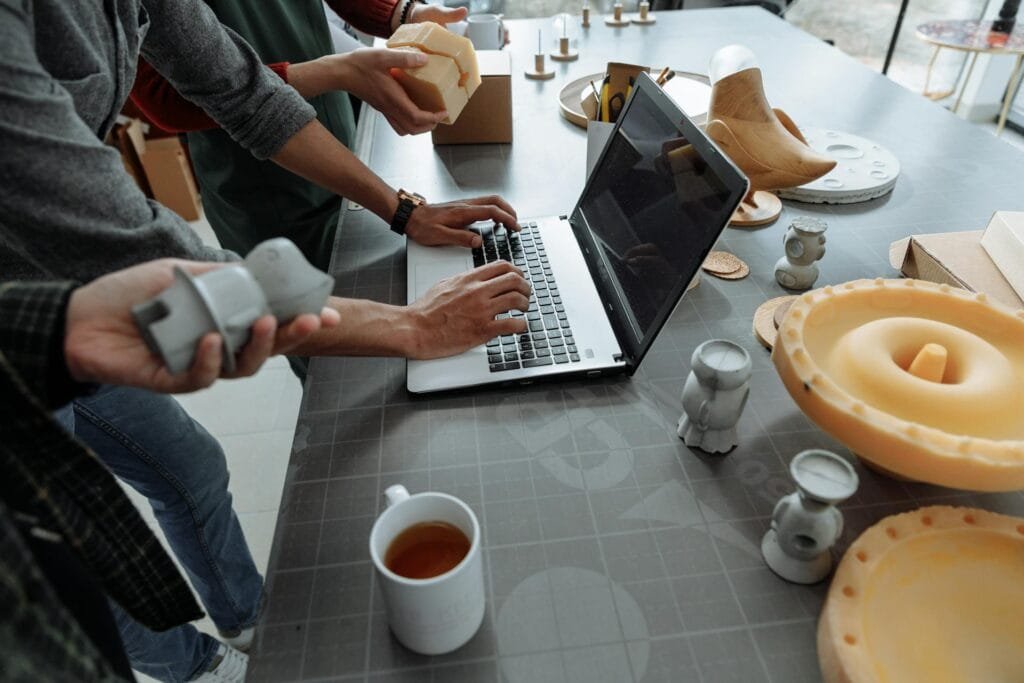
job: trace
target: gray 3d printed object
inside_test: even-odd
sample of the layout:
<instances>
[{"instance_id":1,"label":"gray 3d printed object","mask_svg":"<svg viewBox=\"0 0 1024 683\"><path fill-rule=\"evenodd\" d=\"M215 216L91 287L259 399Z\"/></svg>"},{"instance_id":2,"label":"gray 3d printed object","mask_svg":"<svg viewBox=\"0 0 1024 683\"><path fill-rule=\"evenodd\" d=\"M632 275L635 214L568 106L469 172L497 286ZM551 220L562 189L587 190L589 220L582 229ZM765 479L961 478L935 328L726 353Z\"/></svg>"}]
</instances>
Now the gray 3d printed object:
<instances>
[{"instance_id":1,"label":"gray 3d printed object","mask_svg":"<svg viewBox=\"0 0 1024 683\"><path fill-rule=\"evenodd\" d=\"M243 261L195 276L179 268L175 269L176 282L156 297L133 308L133 316L149 348L161 357L171 374L183 372L192 365L199 340L208 332L218 332L224 341L223 364L228 373L235 368L235 355L248 341L252 324L262 315L273 314L281 324L303 313L319 313L333 287L334 279L312 266L292 242L284 238L276 238L258 244Z\"/></svg>"},{"instance_id":2,"label":"gray 3d printed object","mask_svg":"<svg viewBox=\"0 0 1024 683\"><path fill-rule=\"evenodd\" d=\"M812 584L825 579L831 571L833 560L830 550L843 532L843 516L836 506L856 492L859 482L856 472L847 461L830 451L811 449L799 453L790 464L790 471L798 487L797 491L782 498L774 508L771 525L762 540L762 554L769 567L782 578L795 583Z\"/></svg>"},{"instance_id":3,"label":"gray 3d printed object","mask_svg":"<svg viewBox=\"0 0 1024 683\"><path fill-rule=\"evenodd\" d=\"M710 453L726 453L738 444L736 428L749 394L749 382L752 371L751 359L745 349L728 340L714 339L703 343L695 349L691 359L692 370L685 383L682 395L683 413L678 424L677 433L687 446L695 447Z\"/></svg>"},{"instance_id":4,"label":"gray 3d printed object","mask_svg":"<svg viewBox=\"0 0 1024 683\"><path fill-rule=\"evenodd\" d=\"M785 288L793 290L806 290L813 286L820 274L815 262L824 256L827 224L823 220L811 217L803 216L794 219L784 236L785 255L777 261L774 272L777 282Z\"/></svg>"}]
</instances>

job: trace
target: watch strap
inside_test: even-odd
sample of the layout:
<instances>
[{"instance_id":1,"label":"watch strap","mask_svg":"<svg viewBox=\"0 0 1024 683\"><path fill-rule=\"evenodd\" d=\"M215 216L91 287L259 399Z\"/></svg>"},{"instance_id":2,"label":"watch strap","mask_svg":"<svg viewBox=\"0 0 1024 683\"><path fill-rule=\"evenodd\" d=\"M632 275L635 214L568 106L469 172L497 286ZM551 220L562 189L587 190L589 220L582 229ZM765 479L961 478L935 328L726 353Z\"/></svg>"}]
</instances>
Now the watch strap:
<instances>
[{"instance_id":1,"label":"watch strap","mask_svg":"<svg viewBox=\"0 0 1024 683\"><path fill-rule=\"evenodd\" d=\"M412 193L400 190L398 194L399 198L399 202L389 228L398 235L405 235L407 225L413 211L419 206L425 202L424 198L416 193Z\"/></svg>"}]
</instances>

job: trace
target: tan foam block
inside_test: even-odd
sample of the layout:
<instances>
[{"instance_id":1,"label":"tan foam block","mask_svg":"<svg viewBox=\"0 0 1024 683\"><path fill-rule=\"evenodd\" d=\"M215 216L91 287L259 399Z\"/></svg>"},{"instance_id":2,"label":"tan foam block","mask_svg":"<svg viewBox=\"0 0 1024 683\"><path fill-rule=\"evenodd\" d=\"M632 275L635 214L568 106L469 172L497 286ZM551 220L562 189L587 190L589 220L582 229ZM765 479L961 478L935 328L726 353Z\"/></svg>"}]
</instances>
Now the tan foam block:
<instances>
[{"instance_id":1,"label":"tan foam block","mask_svg":"<svg viewBox=\"0 0 1024 683\"><path fill-rule=\"evenodd\" d=\"M418 23L408 23L400 25L393 33L387 42L388 47L418 46L426 44L434 27L440 26L434 22L420 22Z\"/></svg>"},{"instance_id":2,"label":"tan foam block","mask_svg":"<svg viewBox=\"0 0 1024 683\"><path fill-rule=\"evenodd\" d=\"M418 107L426 111L447 111L448 117L441 123L450 124L456 120L468 101L465 89L459 86L460 72L452 59L442 56L429 54L426 65L412 69L407 69L400 79L401 84L409 96Z\"/></svg>"},{"instance_id":3,"label":"tan foam block","mask_svg":"<svg viewBox=\"0 0 1024 683\"><path fill-rule=\"evenodd\" d=\"M405 24L399 27L387 42L387 46L393 48L409 47L417 49L425 53L449 57L456 63L460 73L460 86L465 87L467 100L474 93L481 83L481 78L475 50L469 39L452 33L443 27L433 22L423 22L414 24Z\"/></svg>"}]
</instances>

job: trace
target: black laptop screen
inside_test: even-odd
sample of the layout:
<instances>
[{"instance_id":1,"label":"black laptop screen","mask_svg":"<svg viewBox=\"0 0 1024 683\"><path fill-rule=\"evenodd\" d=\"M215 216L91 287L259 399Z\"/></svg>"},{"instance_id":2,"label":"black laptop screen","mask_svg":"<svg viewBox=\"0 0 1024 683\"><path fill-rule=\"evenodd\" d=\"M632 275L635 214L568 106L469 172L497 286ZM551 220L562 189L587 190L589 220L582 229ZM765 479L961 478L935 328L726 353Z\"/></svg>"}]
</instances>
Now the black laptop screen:
<instances>
[{"instance_id":1,"label":"black laptop screen","mask_svg":"<svg viewBox=\"0 0 1024 683\"><path fill-rule=\"evenodd\" d=\"M601 274L614 288L627 311L616 313L628 323L636 344L643 346L650 333L656 333L717 238L736 205L737 188L742 184L741 176L728 166L728 184L708 163L707 156L713 147L693 125L672 119L644 88L638 88L596 167L577 208L590 234L587 242L599 252ZM722 168L721 157L715 165Z\"/></svg>"}]
</instances>

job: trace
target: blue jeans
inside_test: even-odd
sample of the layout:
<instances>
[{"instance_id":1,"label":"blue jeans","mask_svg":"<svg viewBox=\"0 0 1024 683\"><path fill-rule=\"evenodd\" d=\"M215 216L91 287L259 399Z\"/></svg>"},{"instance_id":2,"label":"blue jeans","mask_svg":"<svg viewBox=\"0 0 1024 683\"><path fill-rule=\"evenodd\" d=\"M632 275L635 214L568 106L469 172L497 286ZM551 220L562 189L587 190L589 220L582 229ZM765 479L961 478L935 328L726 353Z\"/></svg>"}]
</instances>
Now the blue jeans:
<instances>
[{"instance_id":1,"label":"blue jeans","mask_svg":"<svg viewBox=\"0 0 1024 683\"><path fill-rule=\"evenodd\" d=\"M225 456L217 441L169 396L132 388L104 386L95 395L77 400L56 413L57 420L92 449L115 475L148 498L165 537L187 574L213 622L221 632L235 632L253 625L258 617L263 585L232 507ZM132 668L156 679L173 683L190 680L209 668L219 642L188 624L160 633L142 627L115 604L111 604Z\"/></svg>"}]
</instances>

